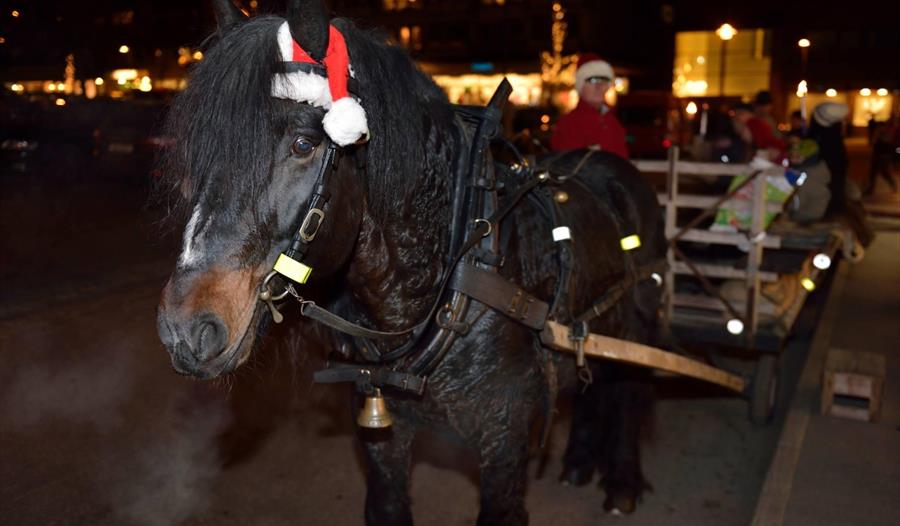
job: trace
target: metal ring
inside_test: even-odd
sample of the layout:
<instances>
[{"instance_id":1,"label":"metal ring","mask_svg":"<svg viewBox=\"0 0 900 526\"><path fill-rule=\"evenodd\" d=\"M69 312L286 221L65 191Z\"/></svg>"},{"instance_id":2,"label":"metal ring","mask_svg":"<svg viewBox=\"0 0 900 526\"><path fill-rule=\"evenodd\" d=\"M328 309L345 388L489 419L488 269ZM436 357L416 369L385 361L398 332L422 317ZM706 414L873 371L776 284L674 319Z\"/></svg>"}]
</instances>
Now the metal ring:
<instances>
[{"instance_id":1,"label":"metal ring","mask_svg":"<svg viewBox=\"0 0 900 526\"><path fill-rule=\"evenodd\" d=\"M274 269L264 278L264 281L262 282L260 295L267 292L272 296L267 300L262 301L278 301L284 298L288 295L289 291L287 287L280 294L276 295L269 288L269 284L273 277L278 274Z\"/></svg>"},{"instance_id":2,"label":"metal ring","mask_svg":"<svg viewBox=\"0 0 900 526\"><path fill-rule=\"evenodd\" d=\"M486 232L482 235L482 237L486 237L491 234L492 230L492 225L488 220L481 218L477 218L473 220L477 228L478 223L483 223L487 224L488 228Z\"/></svg>"}]
</instances>

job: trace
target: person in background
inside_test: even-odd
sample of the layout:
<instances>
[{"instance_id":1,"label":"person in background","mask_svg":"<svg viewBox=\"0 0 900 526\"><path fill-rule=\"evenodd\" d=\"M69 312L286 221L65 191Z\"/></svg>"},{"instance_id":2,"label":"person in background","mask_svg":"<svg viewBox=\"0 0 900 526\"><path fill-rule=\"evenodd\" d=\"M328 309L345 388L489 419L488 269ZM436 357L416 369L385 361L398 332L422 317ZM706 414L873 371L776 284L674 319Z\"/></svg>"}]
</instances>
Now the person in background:
<instances>
[{"instance_id":1,"label":"person in background","mask_svg":"<svg viewBox=\"0 0 900 526\"><path fill-rule=\"evenodd\" d=\"M751 132L754 146L759 151L767 151L767 158L774 161L784 158L787 152L787 143L777 130L772 114L772 101L771 94L767 91L760 91L757 95L754 102L754 116L748 120L747 125Z\"/></svg>"},{"instance_id":2,"label":"person in background","mask_svg":"<svg viewBox=\"0 0 900 526\"><path fill-rule=\"evenodd\" d=\"M831 177L827 164L820 159L818 143L811 139L802 139L798 137L790 137L789 159L792 172L798 177L797 188L787 208L789 217L794 221L803 224L819 221L824 217L831 197L829 186Z\"/></svg>"},{"instance_id":3,"label":"person in background","mask_svg":"<svg viewBox=\"0 0 900 526\"><path fill-rule=\"evenodd\" d=\"M790 116L790 131L787 133L788 137L796 137L801 138L805 136L807 127L806 122L800 110L794 110Z\"/></svg>"},{"instance_id":4,"label":"person in background","mask_svg":"<svg viewBox=\"0 0 900 526\"><path fill-rule=\"evenodd\" d=\"M753 158L753 137L747 125L748 121L753 117L753 110L750 105L743 103L738 103L728 112L729 120L723 131L712 141L713 149L713 161L720 161L724 163L735 163L740 164L748 162Z\"/></svg>"},{"instance_id":5,"label":"person in background","mask_svg":"<svg viewBox=\"0 0 900 526\"><path fill-rule=\"evenodd\" d=\"M842 127L843 121L849 113L849 108L846 104L829 102L825 102L816 106L813 112L808 134L808 138L815 140L819 147L820 158L827 164L831 177L829 188L831 196L827 214L832 215L843 212L845 207L846 193L846 178L848 166L848 160L846 148L844 144Z\"/></svg>"},{"instance_id":6,"label":"person in background","mask_svg":"<svg viewBox=\"0 0 900 526\"><path fill-rule=\"evenodd\" d=\"M629 154L625 140L625 130L610 107L606 104L605 95L612 85L615 77L611 65L591 52L580 56L575 76L575 88L580 98L575 109L560 119L550 140L552 151L559 151L590 147L596 147L604 151L609 151L628 160Z\"/></svg>"}]
</instances>

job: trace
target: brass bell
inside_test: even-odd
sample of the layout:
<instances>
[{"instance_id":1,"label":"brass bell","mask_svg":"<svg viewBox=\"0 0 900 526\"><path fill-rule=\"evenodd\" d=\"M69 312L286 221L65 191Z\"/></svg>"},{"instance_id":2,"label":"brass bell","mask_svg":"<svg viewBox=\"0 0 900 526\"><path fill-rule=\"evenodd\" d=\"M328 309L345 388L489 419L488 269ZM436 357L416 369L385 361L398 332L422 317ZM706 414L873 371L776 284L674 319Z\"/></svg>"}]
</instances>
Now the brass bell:
<instances>
[{"instance_id":1,"label":"brass bell","mask_svg":"<svg viewBox=\"0 0 900 526\"><path fill-rule=\"evenodd\" d=\"M386 428L392 426L392 420L390 414L387 409L384 399L381 394L380 389L375 388L374 395L366 397L365 403L357 419L357 423L360 427L374 429Z\"/></svg>"}]
</instances>

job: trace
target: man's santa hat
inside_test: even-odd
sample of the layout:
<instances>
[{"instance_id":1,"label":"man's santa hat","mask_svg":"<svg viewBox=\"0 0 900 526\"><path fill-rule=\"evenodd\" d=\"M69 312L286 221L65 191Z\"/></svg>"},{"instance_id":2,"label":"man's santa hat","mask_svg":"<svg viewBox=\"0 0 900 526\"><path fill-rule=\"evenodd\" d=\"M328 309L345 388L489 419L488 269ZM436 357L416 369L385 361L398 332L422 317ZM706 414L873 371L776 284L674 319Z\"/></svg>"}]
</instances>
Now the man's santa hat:
<instances>
[{"instance_id":1,"label":"man's santa hat","mask_svg":"<svg viewBox=\"0 0 900 526\"><path fill-rule=\"evenodd\" d=\"M279 28L277 38L281 60L289 65L301 66L294 68L288 67L285 73L276 74L272 83L272 96L307 103L327 110L322 122L326 133L338 146L344 146L368 139L369 133L364 109L348 92L348 79L352 74L346 42L340 31L332 25L328 25L327 47L321 60L314 59L293 37L289 23L285 21ZM305 64L313 67L301 67Z\"/></svg>"},{"instance_id":2,"label":"man's santa hat","mask_svg":"<svg viewBox=\"0 0 900 526\"><path fill-rule=\"evenodd\" d=\"M605 77L611 82L614 80L615 76L612 68L610 64L602 59L597 55L593 53L586 53L579 56L578 63L575 75L575 85L576 91L580 93L587 79L594 77Z\"/></svg>"}]
</instances>

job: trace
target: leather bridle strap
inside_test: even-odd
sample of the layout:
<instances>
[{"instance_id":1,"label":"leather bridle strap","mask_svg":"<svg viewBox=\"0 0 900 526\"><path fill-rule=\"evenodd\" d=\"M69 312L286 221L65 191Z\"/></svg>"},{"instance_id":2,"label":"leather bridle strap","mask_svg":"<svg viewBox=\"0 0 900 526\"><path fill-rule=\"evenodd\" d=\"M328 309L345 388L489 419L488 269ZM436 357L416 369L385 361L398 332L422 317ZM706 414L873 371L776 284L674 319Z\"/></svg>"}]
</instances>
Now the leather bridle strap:
<instances>
[{"instance_id":1,"label":"leather bridle strap","mask_svg":"<svg viewBox=\"0 0 900 526\"><path fill-rule=\"evenodd\" d=\"M339 159L337 148L334 143L330 143L326 151L314 186L313 195L310 201L305 215L300 227L292 239L291 244L285 255L296 260L302 259L306 254L309 247L325 218L324 206L330 198L330 194L327 188L327 175L335 170Z\"/></svg>"}]
</instances>

